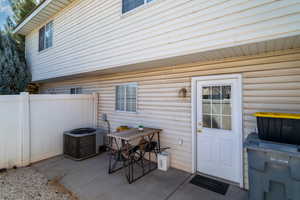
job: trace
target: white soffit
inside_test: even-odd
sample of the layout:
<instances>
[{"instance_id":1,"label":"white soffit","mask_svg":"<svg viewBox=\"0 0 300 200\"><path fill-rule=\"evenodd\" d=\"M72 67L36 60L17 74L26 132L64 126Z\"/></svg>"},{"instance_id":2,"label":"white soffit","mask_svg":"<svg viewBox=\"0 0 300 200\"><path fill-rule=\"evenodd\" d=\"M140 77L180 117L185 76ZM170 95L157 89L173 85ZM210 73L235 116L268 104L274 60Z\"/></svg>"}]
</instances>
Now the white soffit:
<instances>
[{"instance_id":1,"label":"white soffit","mask_svg":"<svg viewBox=\"0 0 300 200\"><path fill-rule=\"evenodd\" d=\"M74 0L46 0L42 2L32 11L32 13L25 18L20 24L18 24L14 31L14 33L25 35L31 32L31 31L47 21L50 17L54 16L57 13L62 9L64 8Z\"/></svg>"}]
</instances>

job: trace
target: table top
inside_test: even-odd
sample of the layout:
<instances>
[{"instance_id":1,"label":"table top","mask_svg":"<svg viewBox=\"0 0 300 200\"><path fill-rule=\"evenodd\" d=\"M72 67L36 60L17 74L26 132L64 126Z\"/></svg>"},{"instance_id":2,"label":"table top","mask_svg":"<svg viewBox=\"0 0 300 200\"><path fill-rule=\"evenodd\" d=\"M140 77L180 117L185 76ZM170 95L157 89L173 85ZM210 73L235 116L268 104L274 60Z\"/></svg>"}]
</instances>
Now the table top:
<instances>
[{"instance_id":1,"label":"table top","mask_svg":"<svg viewBox=\"0 0 300 200\"><path fill-rule=\"evenodd\" d=\"M113 137L117 139L126 140L133 140L142 137L148 136L154 134L159 133L163 130L159 129L151 128L144 128L144 130L142 131L140 131L136 128L132 128L124 131L116 132L106 135L109 137Z\"/></svg>"}]
</instances>

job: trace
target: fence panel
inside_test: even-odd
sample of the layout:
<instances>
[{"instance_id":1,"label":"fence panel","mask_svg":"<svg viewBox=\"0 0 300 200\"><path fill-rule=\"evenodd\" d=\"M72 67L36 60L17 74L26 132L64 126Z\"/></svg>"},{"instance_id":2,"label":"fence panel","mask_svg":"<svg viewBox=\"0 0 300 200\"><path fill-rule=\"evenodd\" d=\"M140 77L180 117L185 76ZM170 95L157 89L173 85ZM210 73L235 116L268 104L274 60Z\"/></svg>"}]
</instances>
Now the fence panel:
<instances>
[{"instance_id":1,"label":"fence panel","mask_svg":"<svg viewBox=\"0 0 300 200\"><path fill-rule=\"evenodd\" d=\"M8 96L9 95L4 95L0 97L0 168L6 168L15 165L21 166L21 137L20 132L21 128L20 123L20 108L19 104L21 99L19 95L14 95Z\"/></svg>"},{"instance_id":2,"label":"fence panel","mask_svg":"<svg viewBox=\"0 0 300 200\"><path fill-rule=\"evenodd\" d=\"M93 109L93 100L90 95L31 95L30 99L31 145L31 161L34 162L57 155L62 154L63 151L62 136L63 131L81 127L89 127L93 126L93 115L92 117Z\"/></svg>"},{"instance_id":3,"label":"fence panel","mask_svg":"<svg viewBox=\"0 0 300 200\"><path fill-rule=\"evenodd\" d=\"M94 95L29 95L25 93L20 95L0 96L0 109L1 113L0 118L0 168L9 168L13 166L25 166L30 163L38 161L62 154L63 150L63 131L81 127L94 127L96 124L95 112L98 98Z\"/></svg>"}]
</instances>

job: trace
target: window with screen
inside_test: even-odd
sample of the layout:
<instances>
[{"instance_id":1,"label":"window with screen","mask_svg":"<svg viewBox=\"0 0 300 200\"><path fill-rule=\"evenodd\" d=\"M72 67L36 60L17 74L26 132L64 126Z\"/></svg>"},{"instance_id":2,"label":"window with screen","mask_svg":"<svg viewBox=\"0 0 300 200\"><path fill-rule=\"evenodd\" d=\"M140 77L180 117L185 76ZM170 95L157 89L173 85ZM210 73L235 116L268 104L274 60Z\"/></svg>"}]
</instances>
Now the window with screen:
<instances>
[{"instance_id":1,"label":"window with screen","mask_svg":"<svg viewBox=\"0 0 300 200\"><path fill-rule=\"evenodd\" d=\"M132 112L136 112L137 110L137 84L133 83L129 84L121 85L116 86L116 110L119 111Z\"/></svg>"},{"instance_id":2,"label":"window with screen","mask_svg":"<svg viewBox=\"0 0 300 200\"><path fill-rule=\"evenodd\" d=\"M53 22L51 21L41 28L40 27L39 34L39 51L41 51L50 47L52 47L53 33Z\"/></svg>"},{"instance_id":3,"label":"window with screen","mask_svg":"<svg viewBox=\"0 0 300 200\"><path fill-rule=\"evenodd\" d=\"M79 87L75 88L71 88L70 90L70 94L82 94L82 89Z\"/></svg>"},{"instance_id":4,"label":"window with screen","mask_svg":"<svg viewBox=\"0 0 300 200\"><path fill-rule=\"evenodd\" d=\"M155 0L122 0L122 13L125 13L130 11L136 8L149 3Z\"/></svg>"}]
</instances>

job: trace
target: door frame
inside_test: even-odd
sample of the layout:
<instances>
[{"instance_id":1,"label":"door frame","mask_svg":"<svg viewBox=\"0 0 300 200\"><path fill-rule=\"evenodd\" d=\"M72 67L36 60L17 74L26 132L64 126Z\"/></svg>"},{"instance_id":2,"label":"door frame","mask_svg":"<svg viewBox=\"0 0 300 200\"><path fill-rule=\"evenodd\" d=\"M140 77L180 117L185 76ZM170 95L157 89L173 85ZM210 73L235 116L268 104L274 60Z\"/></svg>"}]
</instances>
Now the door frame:
<instances>
[{"instance_id":1,"label":"door frame","mask_svg":"<svg viewBox=\"0 0 300 200\"><path fill-rule=\"evenodd\" d=\"M229 79L236 79L238 82L238 102L236 103L240 104L237 106L239 111L238 113L238 117L237 117L239 120L238 124L239 140L239 152L240 156L239 167L239 185L242 189L244 186L244 181L243 150L243 116L242 111L243 113L242 104L243 106L242 99L242 75L240 74L231 74L227 75L210 75L206 76L192 77L191 84L191 97L192 95L191 101L192 105L191 108L192 118L191 123L192 131L192 172L195 173L197 172L197 125L196 127L197 121L197 82L200 81L224 80Z\"/></svg>"}]
</instances>

